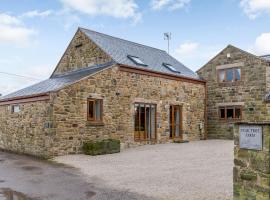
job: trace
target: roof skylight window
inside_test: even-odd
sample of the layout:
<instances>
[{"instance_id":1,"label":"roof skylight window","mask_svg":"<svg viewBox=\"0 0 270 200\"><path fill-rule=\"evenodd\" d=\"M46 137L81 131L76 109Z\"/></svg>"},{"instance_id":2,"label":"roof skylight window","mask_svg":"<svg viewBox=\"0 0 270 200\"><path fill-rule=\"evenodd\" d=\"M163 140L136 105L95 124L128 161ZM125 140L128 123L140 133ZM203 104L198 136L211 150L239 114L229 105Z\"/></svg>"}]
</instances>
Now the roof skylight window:
<instances>
[{"instance_id":1,"label":"roof skylight window","mask_svg":"<svg viewBox=\"0 0 270 200\"><path fill-rule=\"evenodd\" d=\"M139 65L146 66L148 65L144 63L139 57L128 55L127 57L136 64Z\"/></svg>"},{"instance_id":2,"label":"roof skylight window","mask_svg":"<svg viewBox=\"0 0 270 200\"><path fill-rule=\"evenodd\" d=\"M177 73L182 73L179 71L174 67L170 64L166 63L163 63L163 65L171 71Z\"/></svg>"}]
</instances>

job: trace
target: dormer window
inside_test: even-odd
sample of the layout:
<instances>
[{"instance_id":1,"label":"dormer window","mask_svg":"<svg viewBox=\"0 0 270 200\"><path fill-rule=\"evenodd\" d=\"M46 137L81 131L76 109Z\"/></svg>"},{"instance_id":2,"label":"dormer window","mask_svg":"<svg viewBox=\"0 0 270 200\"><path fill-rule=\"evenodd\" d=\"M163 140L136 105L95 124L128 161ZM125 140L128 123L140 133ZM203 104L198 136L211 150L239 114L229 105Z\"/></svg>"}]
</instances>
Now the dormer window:
<instances>
[{"instance_id":1,"label":"dormer window","mask_svg":"<svg viewBox=\"0 0 270 200\"><path fill-rule=\"evenodd\" d=\"M163 63L163 67L164 66L170 70L171 71L177 73L181 73L181 72L177 70L177 69L170 64L167 63Z\"/></svg>"},{"instance_id":2,"label":"dormer window","mask_svg":"<svg viewBox=\"0 0 270 200\"><path fill-rule=\"evenodd\" d=\"M148 65L144 63L139 57L128 55L127 57L133 62L138 65L146 66Z\"/></svg>"}]
</instances>

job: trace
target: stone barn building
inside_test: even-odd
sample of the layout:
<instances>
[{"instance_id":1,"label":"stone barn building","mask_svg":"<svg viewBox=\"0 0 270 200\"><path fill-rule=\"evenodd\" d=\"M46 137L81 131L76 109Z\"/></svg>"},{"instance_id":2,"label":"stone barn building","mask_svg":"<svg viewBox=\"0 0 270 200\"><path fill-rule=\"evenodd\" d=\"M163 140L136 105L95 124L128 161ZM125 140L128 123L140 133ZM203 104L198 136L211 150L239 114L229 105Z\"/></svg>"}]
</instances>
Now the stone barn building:
<instances>
[{"instance_id":1,"label":"stone barn building","mask_svg":"<svg viewBox=\"0 0 270 200\"><path fill-rule=\"evenodd\" d=\"M221 52L200 69L197 72L201 78L207 81L207 114L208 118L207 129L208 137L218 139L233 139L233 124L240 121L253 122L270 122L270 56L270 55L262 56L256 56L230 45Z\"/></svg>"},{"instance_id":2,"label":"stone barn building","mask_svg":"<svg viewBox=\"0 0 270 200\"><path fill-rule=\"evenodd\" d=\"M80 153L83 142L89 140L98 140L110 138L119 139L123 147L151 143L163 143L173 141L206 139L205 125L205 103L206 99L205 86L205 81L199 79L196 74L162 50L128 41L85 29L79 28L59 62L50 78L34 85L2 97L0 101L0 148L22 153L46 157L75 153ZM262 89L253 92L262 93ZM263 73L263 69L259 72Z\"/></svg>"}]
</instances>

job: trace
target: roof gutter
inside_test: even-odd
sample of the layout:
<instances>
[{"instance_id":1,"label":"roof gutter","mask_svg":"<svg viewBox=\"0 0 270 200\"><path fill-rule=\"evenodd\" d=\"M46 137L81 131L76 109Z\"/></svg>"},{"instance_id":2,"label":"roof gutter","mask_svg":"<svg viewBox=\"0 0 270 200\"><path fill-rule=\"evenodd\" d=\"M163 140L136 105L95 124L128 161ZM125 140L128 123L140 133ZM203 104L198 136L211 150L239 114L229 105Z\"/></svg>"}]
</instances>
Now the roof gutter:
<instances>
[{"instance_id":1,"label":"roof gutter","mask_svg":"<svg viewBox=\"0 0 270 200\"><path fill-rule=\"evenodd\" d=\"M133 73L137 73L140 74L153 76L156 77L165 78L173 80L175 80L192 83L205 85L207 83L205 82L207 81L194 78L184 76L180 75L176 75L168 73L163 72L159 72L152 70L147 69L143 69L127 65L122 64L118 64L121 72L122 71Z\"/></svg>"},{"instance_id":2,"label":"roof gutter","mask_svg":"<svg viewBox=\"0 0 270 200\"><path fill-rule=\"evenodd\" d=\"M5 105L15 104L22 103L26 103L38 101L45 101L50 99L50 93L40 93L42 94L31 95L18 97L3 99L2 101L0 98L0 106Z\"/></svg>"}]
</instances>

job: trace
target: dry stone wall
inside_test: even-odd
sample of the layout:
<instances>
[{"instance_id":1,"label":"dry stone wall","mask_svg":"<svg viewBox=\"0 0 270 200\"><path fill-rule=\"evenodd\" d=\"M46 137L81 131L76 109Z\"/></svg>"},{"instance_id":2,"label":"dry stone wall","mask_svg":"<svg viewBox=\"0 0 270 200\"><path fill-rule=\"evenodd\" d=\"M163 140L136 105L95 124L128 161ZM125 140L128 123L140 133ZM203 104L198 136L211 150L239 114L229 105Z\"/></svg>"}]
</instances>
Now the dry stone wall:
<instances>
[{"instance_id":1,"label":"dry stone wall","mask_svg":"<svg viewBox=\"0 0 270 200\"><path fill-rule=\"evenodd\" d=\"M270 200L270 124L258 124L254 123L253 125L259 126L263 126L263 150L261 151L254 150L240 149L239 144L239 125L237 124L235 125L234 134L235 135L234 142L235 145L234 150L234 200L254 199L255 200Z\"/></svg>"}]
</instances>

